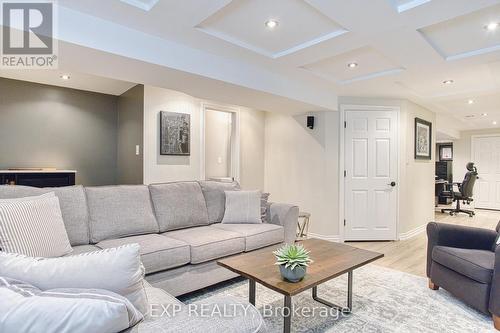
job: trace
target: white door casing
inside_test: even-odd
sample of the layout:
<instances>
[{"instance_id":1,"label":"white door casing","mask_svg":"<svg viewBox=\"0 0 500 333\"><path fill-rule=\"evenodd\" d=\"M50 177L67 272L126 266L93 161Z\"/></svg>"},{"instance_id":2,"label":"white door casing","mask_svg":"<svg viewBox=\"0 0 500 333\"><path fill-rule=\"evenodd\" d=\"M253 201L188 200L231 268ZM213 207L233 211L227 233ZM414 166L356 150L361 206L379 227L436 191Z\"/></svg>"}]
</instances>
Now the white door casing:
<instances>
[{"instance_id":1,"label":"white door casing","mask_svg":"<svg viewBox=\"0 0 500 333\"><path fill-rule=\"evenodd\" d=\"M474 204L476 208L493 209L500 210L500 135L485 135L483 136L472 136L471 141L471 158L478 170L478 178L474 187Z\"/></svg>"},{"instance_id":2,"label":"white door casing","mask_svg":"<svg viewBox=\"0 0 500 333\"><path fill-rule=\"evenodd\" d=\"M358 110L349 109L345 111L344 148L344 168L345 172L344 181L344 240L397 240L398 200L398 149L399 129L398 110L367 110L363 108Z\"/></svg>"}]
</instances>

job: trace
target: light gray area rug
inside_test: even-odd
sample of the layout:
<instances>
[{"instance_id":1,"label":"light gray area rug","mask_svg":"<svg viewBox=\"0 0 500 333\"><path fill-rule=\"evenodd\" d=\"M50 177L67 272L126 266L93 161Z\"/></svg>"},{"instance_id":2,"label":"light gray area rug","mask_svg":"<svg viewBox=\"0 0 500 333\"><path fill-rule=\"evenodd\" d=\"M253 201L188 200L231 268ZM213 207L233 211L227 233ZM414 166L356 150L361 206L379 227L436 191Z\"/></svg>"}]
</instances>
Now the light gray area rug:
<instances>
[{"instance_id":1,"label":"light gray area rug","mask_svg":"<svg viewBox=\"0 0 500 333\"><path fill-rule=\"evenodd\" d=\"M354 271L353 314L346 316L322 316L327 309L312 299L310 290L292 298L294 307L315 309L317 315L311 316L306 312L292 317L292 332L360 332L379 333L395 332L399 333L412 332L424 333L429 332L495 332L491 318L470 308L442 289L433 291L427 288L427 279L374 265L369 265ZM278 315L264 316L268 332L282 332L282 319L279 312L283 305L283 297L278 293L257 284L256 301L257 307L263 315L271 313L269 309L279 310ZM203 290L182 299L186 304L216 295L230 295L248 299L248 281L238 280ZM340 305L345 305L347 290L347 277L343 276L319 286L318 291L319 297Z\"/></svg>"}]
</instances>

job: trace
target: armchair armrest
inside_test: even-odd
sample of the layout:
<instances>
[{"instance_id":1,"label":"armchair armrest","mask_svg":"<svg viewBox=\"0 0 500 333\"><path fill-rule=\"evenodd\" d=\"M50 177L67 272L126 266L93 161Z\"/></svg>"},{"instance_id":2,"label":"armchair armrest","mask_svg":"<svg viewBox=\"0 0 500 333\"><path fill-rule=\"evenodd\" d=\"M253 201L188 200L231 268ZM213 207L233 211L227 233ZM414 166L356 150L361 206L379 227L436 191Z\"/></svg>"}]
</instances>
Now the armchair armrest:
<instances>
[{"instance_id":1,"label":"armchair armrest","mask_svg":"<svg viewBox=\"0 0 500 333\"><path fill-rule=\"evenodd\" d=\"M494 271L492 279L491 291L490 294L489 309L492 314L498 317L500 316L500 246L497 246L495 252L495 258Z\"/></svg>"},{"instance_id":2,"label":"armchair armrest","mask_svg":"<svg viewBox=\"0 0 500 333\"><path fill-rule=\"evenodd\" d=\"M291 244L295 242L299 211L298 206L288 204L278 203L269 203L268 205L267 222L272 224L279 225L284 227L284 242Z\"/></svg>"},{"instance_id":3,"label":"armchair armrest","mask_svg":"<svg viewBox=\"0 0 500 333\"><path fill-rule=\"evenodd\" d=\"M497 232L493 230L477 228L432 222L427 225L428 244L427 255L427 276L430 277L430 269L432 261L432 253L434 246L446 246L467 249L490 250L492 249L497 236Z\"/></svg>"}]
</instances>

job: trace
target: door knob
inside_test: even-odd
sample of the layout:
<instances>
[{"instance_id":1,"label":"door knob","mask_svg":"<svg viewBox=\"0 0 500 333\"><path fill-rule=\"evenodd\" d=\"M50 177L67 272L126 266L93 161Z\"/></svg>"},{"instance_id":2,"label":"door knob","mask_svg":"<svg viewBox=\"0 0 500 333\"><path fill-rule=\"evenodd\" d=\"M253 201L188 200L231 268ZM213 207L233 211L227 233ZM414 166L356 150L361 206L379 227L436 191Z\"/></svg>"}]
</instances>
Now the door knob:
<instances>
[{"instance_id":1,"label":"door knob","mask_svg":"<svg viewBox=\"0 0 500 333\"><path fill-rule=\"evenodd\" d=\"M389 186L394 187L396 186L396 182L392 181L392 182L387 185L391 185Z\"/></svg>"}]
</instances>

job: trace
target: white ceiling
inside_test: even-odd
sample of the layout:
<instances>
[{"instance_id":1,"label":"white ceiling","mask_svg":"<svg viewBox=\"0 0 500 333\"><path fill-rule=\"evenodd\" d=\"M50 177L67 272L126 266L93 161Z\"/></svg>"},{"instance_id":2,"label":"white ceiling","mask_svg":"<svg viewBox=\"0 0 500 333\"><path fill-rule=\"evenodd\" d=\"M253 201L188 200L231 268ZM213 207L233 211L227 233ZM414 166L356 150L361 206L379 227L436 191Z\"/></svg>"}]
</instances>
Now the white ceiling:
<instances>
[{"instance_id":1,"label":"white ceiling","mask_svg":"<svg viewBox=\"0 0 500 333\"><path fill-rule=\"evenodd\" d=\"M240 0L231 2L216 12L196 26L199 30L229 43L272 58L278 58L289 55L311 46L334 38L348 32L342 27L303 0ZM278 26L270 33L270 29L264 24L271 20L278 22Z\"/></svg>"},{"instance_id":2,"label":"white ceiling","mask_svg":"<svg viewBox=\"0 0 500 333\"><path fill-rule=\"evenodd\" d=\"M46 70L0 70L0 77L26 81L50 85L95 92L119 96L137 84L134 83L87 74L74 71ZM64 75L70 75L70 80L64 80L60 77Z\"/></svg>"},{"instance_id":3,"label":"white ceiling","mask_svg":"<svg viewBox=\"0 0 500 333\"><path fill-rule=\"evenodd\" d=\"M332 105L335 96L352 96L406 98L454 119L460 130L492 127L493 120L500 122L500 29L494 32L485 30L484 25L491 22L500 22L500 0L225 0L123 0L58 0L59 4L69 10L60 10L61 15L74 15L80 21L62 17L61 39L90 48L167 66L287 97L323 107ZM275 18L279 23L277 28L270 30L265 27L265 21ZM357 68L347 68L349 62L359 63ZM145 36L156 42L147 47ZM444 80L454 80L454 84L444 85ZM470 98L475 100L473 106L466 103ZM107 73L116 77L121 73ZM475 119L465 117L473 114Z\"/></svg>"}]
</instances>

